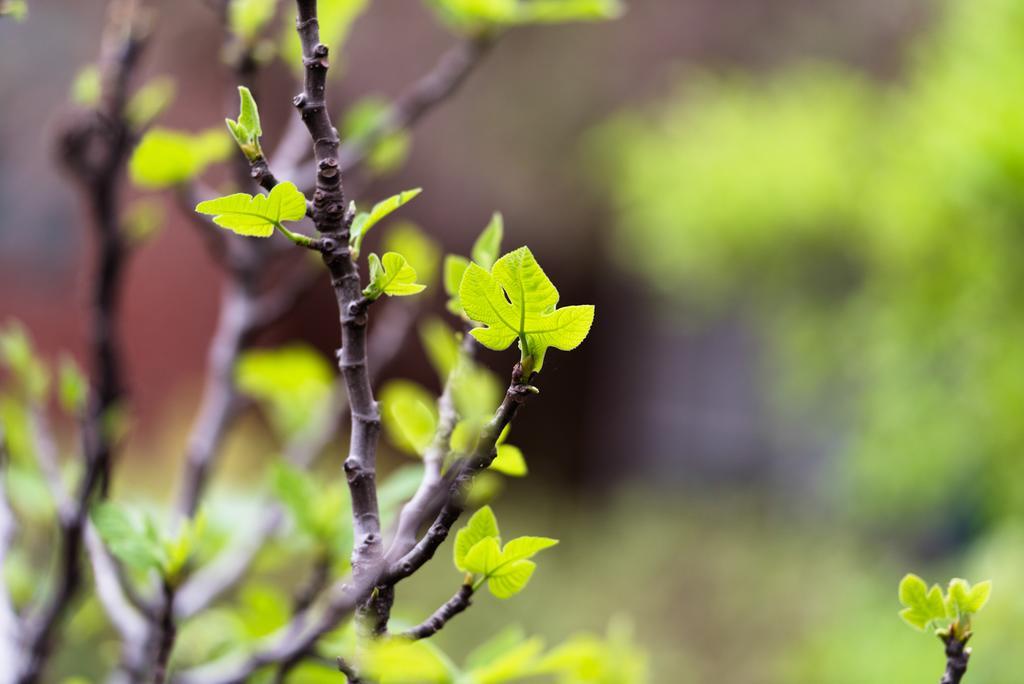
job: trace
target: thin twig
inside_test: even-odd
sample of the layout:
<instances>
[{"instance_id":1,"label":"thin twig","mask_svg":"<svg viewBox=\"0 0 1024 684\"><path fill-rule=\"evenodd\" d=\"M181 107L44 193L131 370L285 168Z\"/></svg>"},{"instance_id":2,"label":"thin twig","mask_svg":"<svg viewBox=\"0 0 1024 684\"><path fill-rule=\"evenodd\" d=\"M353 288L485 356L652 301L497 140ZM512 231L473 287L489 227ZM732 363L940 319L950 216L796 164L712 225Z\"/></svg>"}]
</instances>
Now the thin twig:
<instances>
[{"instance_id":1,"label":"thin twig","mask_svg":"<svg viewBox=\"0 0 1024 684\"><path fill-rule=\"evenodd\" d=\"M445 603L436 610L429 618L419 625L405 632L403 636L412 639L417 640L431 637L439 631L454 617L467 609L471 604L471 598L474 592L473 584L463 584L455 594Z\"/></svg>"},{"instance_id":2,"label":"thin twig","mask_svg":"<svg viewBox=\"0 0 1024 684\"><path fill-rule=\"evenodd\" d=\"M960 640L952 633L946 636L940 637L945 645L945 651L947 658L947 664L946 669L939 684L960 684L967 670L971 651L967 646L970 635Z\"/></svg>"}]
</instances>

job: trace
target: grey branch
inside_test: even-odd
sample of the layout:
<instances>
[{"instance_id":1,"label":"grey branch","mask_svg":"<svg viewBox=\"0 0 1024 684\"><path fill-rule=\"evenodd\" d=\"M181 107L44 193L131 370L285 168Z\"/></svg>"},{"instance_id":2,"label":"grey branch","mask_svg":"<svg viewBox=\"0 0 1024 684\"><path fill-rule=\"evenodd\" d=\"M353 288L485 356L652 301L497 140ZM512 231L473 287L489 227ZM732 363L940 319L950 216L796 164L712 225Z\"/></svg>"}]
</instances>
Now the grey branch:
<instances>
[{"instance_id":1,"label":"grey branch","mask_svg":"<svg viewBox=\"0 0 1024 684\"><path fill-rule=\"evenodd\" d=\"M417 640L431 637L443 628L452 618L466 610L471 604L471 600L474 590L472 584L463 584L455 594L444 604L437 609L429 618L419 625L405 632L403 636Z\"/></svg>"},{"instance_id":2,"label":"grey branch","mask_svg":"<svg viewBox=\"0 0 1024 684\"><path fill-rule=\"evenodd\" d=\"M968 668L968 663L971 653L971 649L967 647L970 635L961 640L951 634L947 636L940 637L945 645L945 651L947 659L946 669L939 684L960 684Z\"/></svg>"}]
</instances>

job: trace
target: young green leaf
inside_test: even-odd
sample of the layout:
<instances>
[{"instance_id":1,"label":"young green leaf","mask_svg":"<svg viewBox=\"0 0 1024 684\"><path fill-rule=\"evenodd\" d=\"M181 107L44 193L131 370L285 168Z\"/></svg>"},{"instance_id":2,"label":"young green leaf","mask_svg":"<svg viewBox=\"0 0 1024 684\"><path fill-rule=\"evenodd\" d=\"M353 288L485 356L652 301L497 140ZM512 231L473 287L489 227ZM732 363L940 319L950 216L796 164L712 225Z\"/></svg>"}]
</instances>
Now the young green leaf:
<instances>
[{"instance_id":1,"label":"young green leaf","mask_svg":"<svg viewBox=\"0 0 1024 684\"><path fill-rule=\"evenodd\" d=\"M125 116L135 129L144 128L163 112L172 102L176 92L176 88L174 80L168 77L160 77L154 79L139 89L127 103Z\"/></svg>"},{"instance_id":2,"label":"young green leaf","mask_svg":"<svg viewBox=\"0 0 1024 684\"><path fill-rule=\"evenodd\" d=\"M502 562L502 557L499 539L494 536L487 536L473 545L465 555L462 562L465 571L481 576L485 579L498 569Z\"/></svg>"},{"instance_id":3,"label":"young green leaf","mask_svg":"<svg viewBox=\"0 0 1024 684\"><path fill-rule=\"evenodd\" d=\"M933 622L946 619L946 609L942 592L938 585L933 585L930 590L924 581L915 574L907 574L899 584L899 600L905 607L900 613L900 617L911 626L922 631L929 627Z\"/></svg>"},{"instance_id":4,"label":"young green leaf","mask_svg":"<svg viewBox=\"0 0 1024 684\"><path fill-rule=\"evenodd\" d=\"M266 24L274 15L277 0L230 0L228 7L228 23L231 31L245 41L250 43L255 39Z\"/></svg>"},{"instance_id":5,"label":"young green leaf","mask_svg":"<svg viewBox=\"0 0 1024 684\"><path fill-rule=\"evenodd\" d=\"M128 511L121 506L111 502L104 502L94 508L91 517L101 538L114 556L130 567L141 571L152 570L162 570L167 560L163 549L152 533L140 528Z\"/></svg>"},{"instance_id":6,"label":"young green leaf","mask_svg":"<svg viewBox=\"0 0 1024 684\"><path fill-rule=\"evenodd\" d=\"M483 345L494 350L504 350L518 337L525 375L541 371L547 349L551 347L567 351L576 348L588 334L594 318L594 307L590 305L556 308L559 298L558 292L541 268L528 248L522 247L504 256L496 262L490 272L475 264L467 268L459 288L459 299L468 318L484 325L471 330L471 334Z\"/></svg>"},{"instance_id":7,"label":"young green leaf","mask_svg":"<svg viewBox=\"0 0 1024 684\"><path fill-rule=\"evenodd\" d=\"M239 85L238 90L240 98L240 113L237 121L225 118L225 123L240 149L249 161L257 160L263 156L260 141L262 130L257 105L249 89Z\"/></svg>"},{"instance_id":8,"label":"young green leaf","mask_svg":"<svg viewBox=\"0 0 1024 684\"><path fill-rule=\"evenodd\" d=\"M60 359L58 373L58 397L61 406L66 413L73 416L80 416L85 407L89 391L87 377L72 357L63 354Z\"/></svg>"},{"instance_id":9,"label":"young green leaf","mask_svg":"<svg viewBox=\"0 0 1024 684\"><path fill-rule=\"evenodd\" d=\"M129 163L129 170L132 181L140 187L154 189L172 187L183 183L202 173L207 166L226 157L230 152L230 142L220 129L193 135L155 127L146 133L135 150Z\"/></svg>"},{"instance_id":10,"label":"young green leaf","mask_svg":"<svg viewBox=\"0 0 1024 684\"><path fill-rule=\"evenodd\" d=\"M212 215L215 223L240 235L256 237L270 237L276 229L289 233L283 226L283 221L299 221L306 215L306 197L290 182L283 182L275 186L268 195L259 194L254 196L244 193L239 193L201 202L194 209L199 213Z\"/></svg>"},{"instance_id":11,"label":"young green leaf","mask_svg":"<svg viewBox=\"0 0 1024 684\"><path fill-rule=\"evenodd\" d=\"M447 324L438 318L429 318L419 326L419 336L428 358L443 383L455 369L460 357L460 345L455 333Z\"/></svg>"},{"instance_id":12,"label":"young green leaf","mask_svg":"<svg viewBox=\"0 0 1024 684\"><path fill-rule=\"evenodd\" d=\"M100 100L102 84L99 70L96 65L90 64L78 71L72 83L71 90L71 98L75 103L84 107L94 107Z\"/></svg>"},{"instance_id":13,"label":"young green leaf","mask_svg":"<svg viewBox=\"0 0 1024 684\"><path fill-rule=\"evenodd\" d=\"M405 191L384 200L374 205L370 212L362 212L356 215L350 230L350 246L353 258L358 258L362 243L367 233L378 223L392 213L419 195L423 189L418 188Z\"/></svg>"},{"instance_id":14,"label":"young green leaf","mask_svg":"<svg viewBox=\"0 0 1024 684\"><path fill-rule=\"evenodd\" d=\"M496 597L500 599L507 599L522 591L530 580L536 568L536 564L528 560L517 560L509 562L504 562L490 573L487 580L489 590Z\"/></svg>"},{"instance_id":15,"label":"young green leaf","mask_svg":"<svg viewBox=\"0 0 1024 684\"><path fill-rule=\"evenodd\" d=\"M370 681L379 682L383 684L450 684L455 681L456 669L450 661L429 640L410 641L406 639L392 637L372 640L366 644L360 675L368 677Z\"/></svg>"},{"instance_id":16,"label":"young green leaf","mask_svg":"<svg viewBox=\"0 0 1024 684\"><path fill-rule=\"evenodd\" d=\"M285 437L296 435L314 428L325 415L330 401L331 387L334 375L331 365L321 354L311 347L299 345L291 345L276 349L257 349L244 352L236 365L235 378L240 392L258 400L266 407L275 428Z\"/></svg>"},{"instance_id":17,"label":"young green leaf","mask_svg":"<svg viewBox=\"0 0 1024 684\"><path fill-rule=\"evenodd\" d=\"M371 300L377 300L381 295L398 296L408 296L417 294L423 291L426 286L417 282L417 273L401 254L394 252L386 252L381 260L376 254L369 255L369 274L370 282L363 291L364 295Z\"/></svg>"},{"instance_id":18,"label":"young green leaf","mask_svg":"<svg viewBox=\"0 0 1024 684\"><path fill-rule=\"evenodd\" d=\"M473 547L484 539L493 538L500 544L500 534L495 515L489 506L483 506L469 520L466 525L456 535L454 546L454 562L457 569L464 571L470 571L466 564L466 556Z\"/></svg>"},{"instance_id":19,"label":"young green leaf","mask_svg":"<svg viewBox=\"0 0 1024 684\"><path fill-rule=\"evenodd\" d=\"M543 537L524 536L510 540L505 546L502 551L502 561L507 562L529 559L541 551L552 547L558 544L559 540Z\"/></svg>"},{"instance_id":20,"label":"young green leaf","mask_svg":"<svg viewBox=\"0 0 1024 684\"><path fill-rule=\"evenodd\" d=\"M433 439L438 420L434 397L422 387L412 382L399 380L390 382L381 390L380 397L383 422L392 442L400 448L422 456Z\"/></svg>"},{"instance_id":21,"label":"young green leaf","mask_svg":"<svg viewBox=\"0 0 1024 684\"><path fill-rule=\"evenodd\" d=\"M513 445L502 444L497 447L497 455L490 465L490 469L508 476L515 477L522 477L528 474L527 464L521 450Z\"/></svg>"},{"instance_id":22,"label":"young green leaf","mask_svg":"<svg viewBox=\"0 0 1024 684\"><path fill-rule=\"evenodd\" d=\"M490 270L498 258L504 230L503 218L501 213L495 212L490 222L475 242L471 252L472 260L486 270Z\"/></svg>"},{"instance_id":23,"label":"young green leaf","mask_svg":"<svg viewBox=\"0 0 1024 684\"><path fill-rule=\"evenodd\" d=\"M441 256L441 250L437 243L432 239L421 229L409 222L402 222L388 230L382 244L384 252L396 252L404 255L416 271L421 281L428 286L433 284L437 275Z\"/></svg>"},{"instance_id":24,"label":"young green leaf","mask_svg":"<svg viewBox=\"0 0 1024 684\"><path fill-rule=\"evenodd\" d=\"M948 616L959 619L968 618L982 609L986 604L990 596L992 585L991 581L983 581L972 587L965 579L955 578L949 583L947 602Z\"/></svg>"},{"instance_id":25,"label":"young green leaf","mask_svg":"<svg viewBox=\"0 0 1024 684\"><path fill-rule=\"evenodd\" d=\"M460 317L464 316L463 310L459 298L459 289L464 274L470 263L468 259L458 255L449 255L445 257L444 266L444 282L445 290L449 297L447 305L448 310L455 315Z\"/></svg>"}]
</instances>

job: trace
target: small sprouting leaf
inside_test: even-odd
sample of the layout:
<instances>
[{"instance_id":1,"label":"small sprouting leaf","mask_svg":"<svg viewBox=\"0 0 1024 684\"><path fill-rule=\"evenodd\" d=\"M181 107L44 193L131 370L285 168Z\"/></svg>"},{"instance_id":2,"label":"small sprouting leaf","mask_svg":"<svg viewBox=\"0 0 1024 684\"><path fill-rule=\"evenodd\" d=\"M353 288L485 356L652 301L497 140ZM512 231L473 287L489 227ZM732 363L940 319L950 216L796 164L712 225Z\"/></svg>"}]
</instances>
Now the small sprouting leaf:
<instances>
[{"instance_id":1,"label":"small sprouting leaf","mask_svg":"<svg viewBox=\"0 0 1024 684\"><path fill-rule=\"evenodd\" d=\"M402 255L395 252L387 252L381 259L375 254L371 254L369 258L369 274L370 282L362 292L367 298L374 300L385 294L391 296L408 296L417 294L423 291L426 286L416 282L417 274L415 270Z\"/></svg>"},{"instance_id":2,"label":"small sprouting leaf","mask_svg":"<svg viewBox=\"0 0 1024 684\"><path fill-rule=\"evenodd\" d=\"M126 107L126 117L135 129L139 129L148 125L166 109L174 99L176 88L174 80L169 77L160 77L152 80L137 91L129 101Z\"/></svg>"},{"instance_id":3,"label":"small sprouting leaf","mask_svg":"<svg viewBox=\"0 0 1024 684\"><path fill-rule=\"evenodd\" d=\"M325 415L330 403L331 388L334 374L330 364L320 353L310 347L299 345L290 345L282 348L251 350L243 353L236 367L236 382L241 392L257 399L265 405L275 428L286 437L302 433L316 426Z\"/></svg>"},{"instance_id":4,"label":"small sprouting leaf","mask_svg":"<svg viewBox=\"0 0 1024 684\"><path fill-rule=\"evenodd\" d=\"M382 244L385 252L396 252L405 256L417 273L421 282L429 286L433 284L437 275L441 256L441 251L437 243L422 230L410 222L402 222L388 230Z\"/></svg>"},{"instance_id":5,"label":"small sprouting leaf","mask_svg":"<svg viewBox=\"0 0 1024 684\"><path fill-rule=\"evenodd\" d=\"M497 455L490 465L490 469L508 476L517 477L524 477L528 472L527 464L521 450L513 445L502 444L497 446Z\"/></svg>"},{"instance_id":6,"label":"small sprouting leaf","mask_svg":"<svg viewBox=\"0 0 1024 684\"><path fill-rule=\"evenodd\" d=\"M84 67L76 74L71 87L71 97L75 103L84 107L92 107L98 104L101 94L101 76L98 68L94 63Z\"/></svg>"},{"instance_id":7,"label":"small sprouting leaf","mask_svg":"<svg viewBox=\"0 0 1024 684\"><path fill-rule=\"evenodd\" d=\"M248 160L253 161L261 158L263 154L260 143L262 131L257 105L249 89L239 85L238 90L240 98L240 113L237 120L225 119L225 123L239 147Z\"/></svg>"},{"instance_id":8,"label":"small sprouting leaf","mask_svg":"<svg viewBox=\"0 0 1024 684\"><path fill-rule=\"evenodd\" d=\"M356 215L350 230L350 244L353 258L358 258L363 240L368 232L378 223L392 213L419 195L423 189L417 188L402 192L377 203L369 212L362 212Z\"/></svg>"},{"instance_id":9,"label":"small sprouting leaf","mask_svg":"<svg viewBox=\"0 0 1024 684\"><path fill-rule=\"evenodd\" d=\"M252 42L259 34L268 21L273 18L276 6L276 0L231 0L228 9L228 23L231 31L246 42Z\"/></svg>"},{"instance_id":10,"label":"small sprouting leaf","mask_svg":"<svg viewBox=\"0 0 1024 684\"><path fill-rule=\"evenodd\" d=\"M929 589L924 581L915 574L907 574L901 581L899 587L899 600L905 607L900 613L900 617L911 626L923 631L933 622L946 618L946 611L942 591L936 584Z\"/></svg>"},{"instance_id":11,"label":"small sprouting leaf","mask_svg":"<svg viewBox=\"0 0 1024 684\"><path fill-rule=\"evenodd\" d=\"M88 396L88 381L85 374L71 356L63 355L60 359L58 373L58 396L60 404L64 411L70 415L77 416L81 414L85 407Z\"/></svg>"},{"instance_id":12,"label":"small sprouting leaf","mask_svg":"<svg viewBox=\"0 0 1024 684\"><path fill-rule=\"evenodd\" d=\"M536 568L536 564L528 560L518 560L503 563L488 575L488 587L493 595L500 599L507 599L522 591L530 580Z\"/></svg>"},{"instance_id":13,"label":"small sprouting leaf","mask_svg":"<svg viewBox=\"0 0 1024 684\"><path fill-rule=\"evenodd\" d=\"M438 420L434 397L424 388L409 381L398 380L390 382L381 389L380 400L383 423L390 439L399 448L422 456L433 439Z\"/></svg>"},{"instance_id":14,"label":"small sprouting leaf","mask_svg":"<svg viewBox=\"0 0 1024 684\"><path fill-rule=\"evenodd\" d=\"M110 502L105 502L96 506L92 513L91 517L101 538L112 553L125 564L140 571L153 570L162 570L167 560L159 542L145 527L140 527L134 518L120 505Z\"/></svg>"},{"instance_id":15,"label":"small sprouting leaf","mask_svg":"<svg viewBox=\"0 0 1024 684\"><path fill-rule=\"evenodd\" d=\"M132 181L140 187L155 189L171 187L186 182L203 172L208 165L226 157L231 151L229 139L219 129L192 135L160 128L154 128L146 133L135 150L129 163L129 170Z\"/></svg>"},{"instance_id":16,"label":"small sprouting leaf","mask_svg":"<svg viewBox=\"0 0 1024 684\"><path fill-rule=\"evenodd\" d=\"M504 227L502 214L495 212L491 220L474 244L471 252L472 260L486 270L490 270L498 258L500 251L500 247L503 236Z\"/></svg>"},{"instance_id":17,"label":"small sprouting leaf","mask_svg":"<svg viewBox=\"0 0 1024 684\"><path fill-rule=\"evenodd\" d=\"M283 230L283 222L301 220L306 215L306 197L290 182L282 182L275 186L268 195L258 194L254 196L246 193L238 193L201 202L194 209L199 213L212 215L215 223L240 235L256 237L271 237L275 228Z\"/></svg>"},{"instance_id":18,"label":"small sprouting leaf","mask_svg":"<svg viewBox=\"0 0 1024 684\"><path fill-rule=\"evenodd\" d=\"M494 538L496 543L500 543L500 533L496 519L492 509L488 506L483 506L469 520L466 525L456 535L454 546L454 562L457 569L465 571L470 570L465 566L466 557L470 550L481 541L488 538Z\"/></svg>"},{"instance_id":19,"label":"small sprouting leaf","mask_svg":"<svg viewBox=\"0 0 1024 684\"><path fill-rule=\"evenodd\" d=\"M463 277L459 291L459 299L468 318L484 325L471 330L471 334L483 345L493 350L503 350L519 338L525 375L541 370L547 349L552 347L566 351L576 348L588 334L594 318L594 307L590 305L556 308L559 298L558 291L543 271L528 248L522 247L504 256L496 262L490 272L475 264L470 264Z\"/></svg>"},{"instance_id":20,"label":"small sprouting leaf","mask_svg":"<svg viewBox=\"0 0 1024 684\"><path fill-rule=\"evenodd\" d=\"M524 536L510 540L505 546L502 551L502 558L504 562L529 559L541 551L552 547L558 544L559 540L543 537Z\"/></svg>"}]
</instances>

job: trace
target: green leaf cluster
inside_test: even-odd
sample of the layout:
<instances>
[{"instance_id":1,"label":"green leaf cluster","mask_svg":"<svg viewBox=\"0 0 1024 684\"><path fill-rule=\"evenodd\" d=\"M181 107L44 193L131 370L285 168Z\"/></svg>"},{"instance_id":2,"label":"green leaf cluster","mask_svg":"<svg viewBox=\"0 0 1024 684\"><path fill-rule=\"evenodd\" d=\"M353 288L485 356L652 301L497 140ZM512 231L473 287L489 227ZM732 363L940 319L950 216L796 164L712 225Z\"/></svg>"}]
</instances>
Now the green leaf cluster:
<instances>
[{"instance_id":1,"label":"green leaf cluster","mask_svg":"<svg viewBox=\"0 0 1024 684\"><path fill-rule=\"evenodd\" d=\"M178 584L183 577L188 563L198 546L205 529L205 517L200 513L195 519L183 521L174 535L163 535L150 515L141 516L123 505L108 501L99 504L92 510L91 519L104 543L113 555L129 567L140 572L155 571L172 586Z\"/></svg>"},{"instance_id":2,"label":"green leaf cluster","mask_svg":"<svg viewBox=\"0 0 1024 684\"><path fill-rule=\"evenodd\" d=\"M238 90L240 98L240 112L237 120L225 119L226 124L232 136L242 152L250 162L264 157L260 142L262 131L258 108L249 88L239 85Z\"/></svg>"},{"instance_id":3,"label":"green leaf cluster","mask_svg":"<svg viewBox=\"0 0 1024 684\"><path fill-rule=\"evenodd\" d=\"M524 589L536 569L536 564L529 559L541 551L557 544L558 540L542 537L521 537L511 540L502 547L500 533L494 513L488 505L477 511L456 535L454 547L454 562L457 569L472 575L475 588L486 582L493 596L503 599L510 598Z\"/></svg>"},{"instance_id":4,"label":"green leaf cluster","mask_svg":"<svg viewBox=\"0 0 1024 684\"><path fill-rule=\"evenodd\" d=\"M930 588L918 575L908 574L900 582L898 595L901 604L905 605L899 616L909 625L922 631L929 629L939 631L952 630L958 638L963 639L970 635L972 617L986 606L990 596L992 585L991 581L983 581L973 586L965 580L957 578L951 580L946 593L936 584Z\"/></svg>"},{"instance_id":5,"label":"green leaf cluster","mask_svg":"<svg viewBox=\"0 0 1024 684\"><path fill-rule=\"evenodd\" d=\"M429 0L429 5L437 12L444 22L460 32L474 34L515 26L535 24L547 24L586 21L600 21L614 19L622 15L623 7L619 0Z\"/></svg>"},{"instance_id":6,"label":"green leaf cluster","mask_svg":"<svg viewBox=\"0 0 1024 684\"><path fill-rule=\"evenodd\" d=\"M497 260L489 271L474 263L465 270L459 289L460 304L468 318L483 325L470 331L482 345L495 350L505 350L518 338L525 377L541 370L547 350L552 347L566 351L574 349L587 337L594 318L594 307L590 305L557 308L559 293L537 262L529 248L521 247Z\"/></svg>"},{"instance_id":7,"label":"green leaf cluster","mask_svg":"<svg viewBox=\"0 0 1024 684\"><path fill-rule=\"evenodd\" d=\"M284 222L292 222L301 220L306 216L307 200L292 182L283 182L274 186L268 195L259 194L237 193L201 202L194 209L199 213L212 215L214 223L243 236L266 238L272 236L275 229L296 243L306 245L312 244L311 238L291 231L284 226Z\"/></svg>"},{"instance_id":8,"label":"green leaf cluster","mask_svg":"<svg viewBox=\"0 0 1024 684\"><path fill-rule=\"evenodd\" d=\"M324 357L311 347L296 344L274 349L248 350L241 355L235 371L235 379L240 392L258 400L268 413L272 423L278 433L286 438L305 433L317 427L323 419L330 403L334 374L330 365Z\"/></svg>"},{"instance_id":9,"label":"green leaf cluster","mask_svg":"<svg viewBox=\"0 0 1024 684\"><path fill-rule=\"evenodd\" d=\"M146 133L133 153L129 163L129 171L132 181L140 187L151 189L169 188L180 185L198 176L210 165L226 158L231 149L229 140L222 131L216 129L197 134L189 134L162 128L154 128Z\"/></svg>"},{"instance_id":10,"label":"green leaf cluster","mask_svg":"<svg viewBox=\"0 0 1024 684\"><path fill-rule=\"evenodd\" d=\"M353 258L358 258L361 250L362 243L366 235L374 226L396 210L415 198L423 191L420 187L410 190L404 191L379 202L368 212L359 212L354 219L350 231L350 246Z\"/></svg>"}]
</instances>

